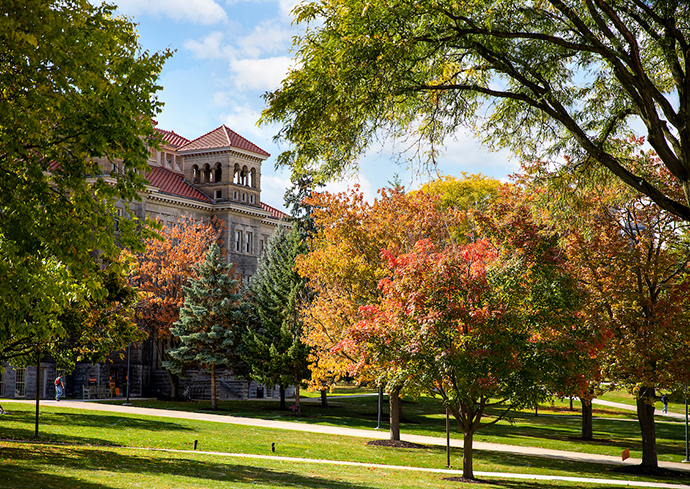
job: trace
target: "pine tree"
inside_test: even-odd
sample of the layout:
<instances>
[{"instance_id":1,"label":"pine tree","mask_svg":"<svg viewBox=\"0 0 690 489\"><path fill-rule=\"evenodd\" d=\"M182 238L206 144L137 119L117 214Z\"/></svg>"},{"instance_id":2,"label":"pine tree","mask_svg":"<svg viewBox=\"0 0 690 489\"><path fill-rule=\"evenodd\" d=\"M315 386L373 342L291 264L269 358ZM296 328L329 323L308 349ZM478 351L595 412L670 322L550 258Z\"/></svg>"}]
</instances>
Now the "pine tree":
<instances>
[{"instance_id":1,"label":"pine tree","mask_svg":"<svg viewBox=\"0 0 690 489\"><path fill-rule=\"evenodd\" d=\"M285 409L284 388L288 385L295 385L296 403L300 414L299 387L303 380L309 376L308 359L310 348L301 341L303 325L299 315L300 304L309 299L309 291L304 279L300 277L295 268L295 259L300 254L306 252L306 246L297 227L289 231L281 227L269 241L267 249L261 257L257 273L253 276L248 289L250 298L253 302L253 318L243 339L244 352L243 359L249 366L251 378L270 387L281 386L281 409Z\"/></svg>"},{"instance_id":2,"label":"pine tree","mask_svg":"<svg viewBox=\"0 0 690 489\"><path fill-rule=\"evenodd\" d=\"M185 369L191 367L203 368L211 373L211 389L212 409L217 409L216 370L220 365L237 370L239 363L237 348L246 316L245 305L238 290L239 280L235 277L233 266L226 264L218 245L214 242L209 248L202 261L193 267L194 275L190 280L190 287L184 286L185 297L184 304L180 311L180 320L174 323L170 331L175 336L179 338L179 347L168 350L171 361L165 362L164 366L174 373L180 373Z\"/></svg>"}]
</instances>

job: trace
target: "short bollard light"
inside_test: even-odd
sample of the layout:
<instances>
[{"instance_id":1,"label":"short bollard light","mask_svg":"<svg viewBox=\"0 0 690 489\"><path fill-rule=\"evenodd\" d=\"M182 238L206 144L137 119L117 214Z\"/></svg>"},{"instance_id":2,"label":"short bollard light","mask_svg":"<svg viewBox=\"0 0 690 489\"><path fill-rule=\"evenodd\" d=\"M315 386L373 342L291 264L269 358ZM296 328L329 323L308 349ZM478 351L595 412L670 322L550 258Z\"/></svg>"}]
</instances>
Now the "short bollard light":
<instances>
[{"instance_id":1,"label":"short bollard light","mask_svg":"<svg viewBox=\"0 0 690 489\"><path fill-rule=\"evenodd\" d=\"M194 450L198 450L197 449L198 440L194 440Z\"/></svg>"},{"instance_id":2,"label":"short bollard light","mask_svg":"<svg viewBox=\"0 0 690 489\"><path fill-rule=\"evenodd\" d=\"M274 452L275 452L275 442L272 442L271 445L271 451Z\"/></svg>"}]
</instances>

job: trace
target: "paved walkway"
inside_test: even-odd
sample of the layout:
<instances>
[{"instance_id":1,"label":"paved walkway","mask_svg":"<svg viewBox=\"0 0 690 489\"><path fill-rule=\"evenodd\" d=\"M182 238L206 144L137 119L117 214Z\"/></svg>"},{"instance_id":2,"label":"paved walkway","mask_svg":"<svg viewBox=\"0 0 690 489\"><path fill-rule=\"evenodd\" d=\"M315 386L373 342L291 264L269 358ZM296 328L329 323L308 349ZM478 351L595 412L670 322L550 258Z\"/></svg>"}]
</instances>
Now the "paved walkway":
<instances>
[{"instance_id":1,"label":"paved walkway","mask_svg":"<svg viewBox=\"0 0 690 489\"><path fill-rule=\"evenodd\" d=\"M57 401L43 400L41 405L57 406L106 412L128 413L169 418L210 421L221 423L328 434L374 439L389 439L389 432L381 430L370 430L292 422L179 411L155 409L80 401ZM622 461L621 457L514 445L481 442L475 441L473 445L474 449L521 455L535 456L556 459L617 465L637 465L641 463L640 459L632 458ZM401 439L409 442L427 445L445 446L446 442L445 437L437 437L407 434L401 433ZM660 461L658 466L675 470L690 471L690 464ZM462 448L462 440L451 438L450 443L453 447ZM617 407L634 410L635 406L613 403ZM36 401L14 401L17 402L32 403Z\"/></svg>"},{"instance_id":2,"label":"paved walkway","mask_svg":"<svg viewBox=\"0 0 690 489\"><path fill-rule=\"evenodd\" d=\"M637 412L636 406L627 404L597 399L593 399L593 404L596 404L626 410ZM686 416L684 414L672 412L668 412L667 414L662 413L661 409L655 409L655 416L666 417L670 418L675 419L685 420Z\"/></svg>"}]
</instances>

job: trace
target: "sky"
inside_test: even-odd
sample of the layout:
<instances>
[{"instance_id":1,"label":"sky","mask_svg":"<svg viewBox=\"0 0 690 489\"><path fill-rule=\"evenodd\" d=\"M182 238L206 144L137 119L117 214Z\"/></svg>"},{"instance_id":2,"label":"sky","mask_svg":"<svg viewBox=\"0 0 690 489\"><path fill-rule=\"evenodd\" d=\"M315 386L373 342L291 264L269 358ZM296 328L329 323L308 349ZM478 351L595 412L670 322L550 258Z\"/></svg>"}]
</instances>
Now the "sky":
<instances>
[{"instance_id":1,"label":"sky","mask_svg":"<svg viewBox=\"0 0 690 489\"><path fill-rule=\"evenodd\" d=\"M138 24L139 42L143 49L152 52L169 48L176 51L164 66L160 79L159 100L165 104L162 113L158 116L159 128L173 131L191 140L203 135L223 124L271 154L262 167L262 201L284 211L283 196L290 183L288 169L274 169L277 154L289 148L272 141L280 128L276 126L256 126L264 105L262 94L278 88L292 63L291 49L293 36L297 33L290 13L298 0L108 0L118 6L118 13L129 17ZM517 170L518 164L507 151L491 152L481 147L479 142L466 133L458 133L454 139L448 141L438 164L438 174L458 176L463 172L479 173L502 180ZM368 201L376 197L376 190L389 184L396 175L407 188L416 188L436 175L415 175L399 162L396 145L387 144L374 148L361 160L359 173L339 182L331 182L326 189L340 192L358 182Z\"/></svg>"}]
</instances>

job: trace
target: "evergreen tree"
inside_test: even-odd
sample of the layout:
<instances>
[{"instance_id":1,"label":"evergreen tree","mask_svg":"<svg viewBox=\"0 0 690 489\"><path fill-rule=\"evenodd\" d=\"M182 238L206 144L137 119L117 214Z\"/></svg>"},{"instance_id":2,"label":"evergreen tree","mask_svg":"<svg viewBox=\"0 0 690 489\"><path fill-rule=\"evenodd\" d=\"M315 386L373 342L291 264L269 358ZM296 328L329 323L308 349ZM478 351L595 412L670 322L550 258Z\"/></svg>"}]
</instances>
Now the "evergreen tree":
<instances>
[{"instance_id":1,"label":"evergreen tree","mask_svg":"<svg viewBox=\"0 0 690 489\"><path fill-rule=\"evenodd\" d=\"M306 246L296 225L291 231L281 227L269 241L267 249L260 259L258 271L253 277L248 288L248 295L253 304L253 312L252 319L243 340L244 352L243 359L249 366L251 378L270 387L281 386L281 409L285 409L284 386L295 385L296 404L300 413L299 387L303 380L309 376L308 359L310 348L301 340L303 325L299 313L301 304L309 299L309 291L305 281L295 270L295 258L306 251Z\"/></svg>"},{"instance_id":2,"label":"evergreen tree","mask_svg":"<svg viewBox=\"0 0 690 489\"><path fill-rule=\"evenodd\" d=\"M171 360L163 364L166 368L177 374L190 367L200 367L211 373L211 389L212 409L217 409L216 369L220 366L226 366L236 372L239 367L239 359L237 348L246 316L245 306L238 289L239 280L235 277L232 265L226 264L219 247L216 243L212 243L202 261L193 267L194 275L190 280L190 286L183 287L185 295L184 304L180 311L180 320L174 323L170 331L175 336L179 338L179 346L168 351Z\"/></svg>"}]
</instances>

